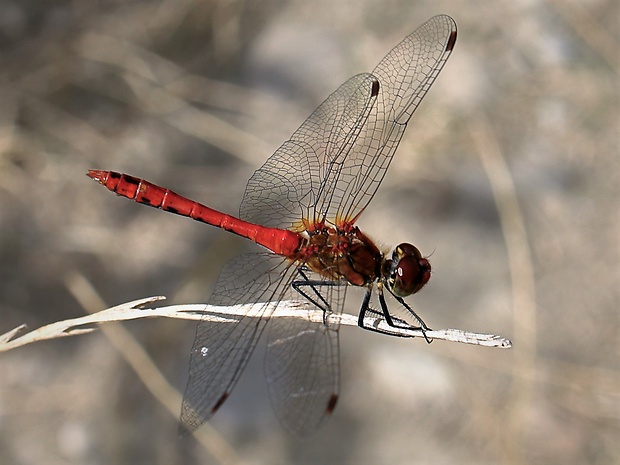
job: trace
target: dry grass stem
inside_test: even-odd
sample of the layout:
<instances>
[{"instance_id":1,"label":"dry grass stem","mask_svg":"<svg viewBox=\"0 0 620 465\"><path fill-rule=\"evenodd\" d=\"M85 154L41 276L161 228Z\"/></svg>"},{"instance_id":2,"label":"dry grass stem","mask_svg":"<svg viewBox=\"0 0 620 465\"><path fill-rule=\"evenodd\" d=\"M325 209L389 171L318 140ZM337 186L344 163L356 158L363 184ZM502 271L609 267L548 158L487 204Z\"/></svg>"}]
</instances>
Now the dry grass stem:
<instances>
[{"instance_id":1,"label":"dry grass stem","mask_svg":"<svg viewBox=\"0 0 620 465\"><path fill-rule=\"evenodd\" d=\"M224 307L202 304L190 304L161 307L145 308L145 306L166 299L162 296L155 296L122 304L87 316L56 322L42 327L16 338L17 334L26 328L24 324L0 336L0 353L35 342L92 332L96 329L84 326L96 324L157 317L210 321L215 324L234 323L239 316L257 317L265 313L264 305L247 304ZM511 341L498 335L475 333L456 329L426 330L427 338L492 347L511 348ZM307 318L316 323L321 323L325 320L322 310L310 311L301 308L302 302L294 301L285 301L273 310L272 318ZM388 334L400 337L424 337L422 330L415 327L402 328L389 326L383 318L378 316L365 317L365 324ZM357 326L358 321L357 316L347 314L337 315L333 314L328 316L328 322L348 326ZM275 302L263 304L275 307Z\"/></svg>"}]
</instances>

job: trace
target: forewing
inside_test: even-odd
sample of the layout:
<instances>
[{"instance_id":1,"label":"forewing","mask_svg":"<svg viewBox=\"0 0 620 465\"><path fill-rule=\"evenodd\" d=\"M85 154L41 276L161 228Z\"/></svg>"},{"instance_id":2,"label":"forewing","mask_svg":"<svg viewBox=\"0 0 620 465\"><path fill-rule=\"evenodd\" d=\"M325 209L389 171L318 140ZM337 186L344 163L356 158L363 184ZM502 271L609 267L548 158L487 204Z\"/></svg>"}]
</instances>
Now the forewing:
<instances>
[{"instance_id":1,"label":"forewing","mask_svg":"<svg viewBox=\"0 0 620 465\"><path fill-rule=\"evenodd\" d=\"M300 229L301 218L312 221L316 220L317 205L325 204L325 196L330 194L325 181L335 177L330 173L352 148L370 113L376 99L377 81L369 74L360 74L349 79L324 101L281 147L250 177L240 208L240 217L244 220L270 227L277 227L291 229Z\"/></svg>"},{"instance_id":2,"label":"forewing","mask_svg":"<svg viewBox=\"0 0 620 465\"><path fill-rule=\"evenodd\" d=\"M385 174L411 116L436 78L450 54L456 39L456 24L450 16L441 15L433 17L408 36L384 57L371 74L364 74L353 77L327 98L293 135L290 140L284 143L250 179L240 209L240 217L267 226L301 230L301 218L313 223L326 218L337 224L356 219L373 197Z\"/></svg>"},{"instance_id":3,"label":"forewing","mask_svg":"<svg viewBox=\"0 0 620 465\"><path fill-rule=\"evenodd\" d=\"M318 323L300 318L283 318L273 319L268 330L268 339L265 363L265 371L271 401L277 416L284 429L299 436L305 436L315 431L324 419L332 413L339 395L339 361L338 324L329 314L341 314L346 288L343 284L331 286L323 284L312 288L321 294L331 310L326 313L326 322ZM286 298L293 300L302 300L306 303L301 311L317 311L317 306L290 287ZM306 285L305 293L311 291Z\"/></svg>"},{"instance_id":4,"label":"forewing","mask_svg":"<svg viewBox=\"0 0 620 465\"><path fill-rule=\"evenodd\" d=\"M335 185L333 198L326 198L327 205L320 208L328 213L328 218L338 224L342 222L355 220L371 200L383 179L406 128L408 121L435 80L452 51L456 38L456 24L450 16L440 15L430 19L409 35L387 54L371 73L379 82L379 90L376 103L373 107L353 148L346 154L346 158L340 162L343 167L330 173L338 179L325 180L327 184Z\"/></svg>"},{"instance_id":5,"label":"forewing","mask_svg":"<svg viewBox=\"0 0 620 465\"><path fill-rule=\"evenodd\" d=\"M180 423L180 432L185 435L197 428L212 416L229 395L246 365L273 310L267 303L272 301L279 302L283 294L288 290L295 268L289 261L277 255L266 254L245 254L231 260L224 266L209 303L215 305L229 306L237 304L256 303L259 309L259 317L242 317L232 323L215 323L204 320L198 324L196 335L191 351L189 379L183 399Z\"/></svg>"}]
</instances>

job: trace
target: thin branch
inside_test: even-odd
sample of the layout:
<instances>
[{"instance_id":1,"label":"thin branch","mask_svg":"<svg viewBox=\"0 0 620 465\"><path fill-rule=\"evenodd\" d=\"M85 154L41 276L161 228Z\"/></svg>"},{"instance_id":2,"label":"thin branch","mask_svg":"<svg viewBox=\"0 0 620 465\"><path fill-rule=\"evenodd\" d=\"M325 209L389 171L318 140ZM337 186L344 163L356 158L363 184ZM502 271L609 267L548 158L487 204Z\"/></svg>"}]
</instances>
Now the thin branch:
<instances>
[{"instance_id":1,"label":"thin branch","mask_svg":"<svg viewBox=\"0 0 620 465\"><path fill-rule=\"evenodd\" d=\"M144 306L166 299L160 295L127 303L83 317L56 322L37 329L19 337L15 337L26 327L22 325L0 336L0 352L23 346L34 342L87 333L94 331L94 327L84 327L95 324L144 318L161 317L208 321L218 324L232 323L242 316L256 317L265 311L263 305L275 306L275 303L258 304L247 304L223 307L203 304L193 304L148 308ZM511 347L511 342L501 336L468 332L456 329L425 331L428 338L493 347L507 348ZM321 324L324 320L324 313L320 310L312 311L302 307L303 303L296 301L284 301L273 311L272 318L303 318ZM414 327L396 328L389 326L382 317L365 317L365 324L392 335L402 337L424 337L422 330ZM328 323L350 326L358 326L357 317L349 314L335 315L328 315Z\"/></svg>"}]
</instances>

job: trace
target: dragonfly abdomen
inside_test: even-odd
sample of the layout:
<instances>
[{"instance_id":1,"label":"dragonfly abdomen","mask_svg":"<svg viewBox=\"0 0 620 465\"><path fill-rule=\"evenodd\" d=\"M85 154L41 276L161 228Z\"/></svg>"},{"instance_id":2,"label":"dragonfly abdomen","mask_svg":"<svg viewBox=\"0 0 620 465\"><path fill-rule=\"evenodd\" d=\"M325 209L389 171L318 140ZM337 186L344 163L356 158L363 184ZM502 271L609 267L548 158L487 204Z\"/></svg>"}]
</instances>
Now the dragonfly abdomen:
<instances>
[{"instance_id":1,"label":"dragonfly abdomen","mask_svg":"<svg viewBox=\"0 0 620 465\"><path fill-rule=\"evenodd\" d=\"M298 250L302 242L301 236L293 231L275 228L270 228L247 222L227 214L215 210L167 189L136 177L112 171L89 170L87 175L111 191L130 200L179 215L188 217L201 222L218 227L249 239L280 255L291 256Z\"/></svg>"}]
</instances>

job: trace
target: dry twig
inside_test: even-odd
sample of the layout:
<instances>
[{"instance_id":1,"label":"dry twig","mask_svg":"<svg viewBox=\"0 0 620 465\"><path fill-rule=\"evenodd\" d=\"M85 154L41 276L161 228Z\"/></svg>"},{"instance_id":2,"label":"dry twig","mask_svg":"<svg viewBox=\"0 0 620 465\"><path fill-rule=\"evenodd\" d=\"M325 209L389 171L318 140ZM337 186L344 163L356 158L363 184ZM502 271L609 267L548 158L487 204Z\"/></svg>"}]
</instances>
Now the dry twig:
<instances>
[{"instance_id":1,"label":"dry twig","mask_svg":"<svg viewBox=\"0 0 620 465\"><path fill-rule=\"evenodd\" d=\"M160 295L123 304L89 315L73 319L65 320L47 325L16 338L17 334L25 329L24 324L0 336L0 352L5 351L39 341L88 333L96 329L89 326L94 324L154 317L161 317L211 321L215 324L224 324L234 322L236 318L244 315L256 317L265 310L262 305L248 304L223 307L201 304L189 304L150 308L143 306L166 299ZM455 329L428 330L425 335L431 339L437 339L470 344L506 348L511 347L511 342L502 336L474 333ZM323 322L324 315L321 310L311 311L306 310L300 311L300 302L288 301L280 304L273 312L272 318L306 318L317 323ZM371 316L365 318L366 325L395 336L404 337L424 337L422 330L416 327L398 328L389 326L381 316ZM328 322L337 323L347 326L357 326L357 317L349 314L335 315L328 316Z\"/></svg>"}]
</instances>

